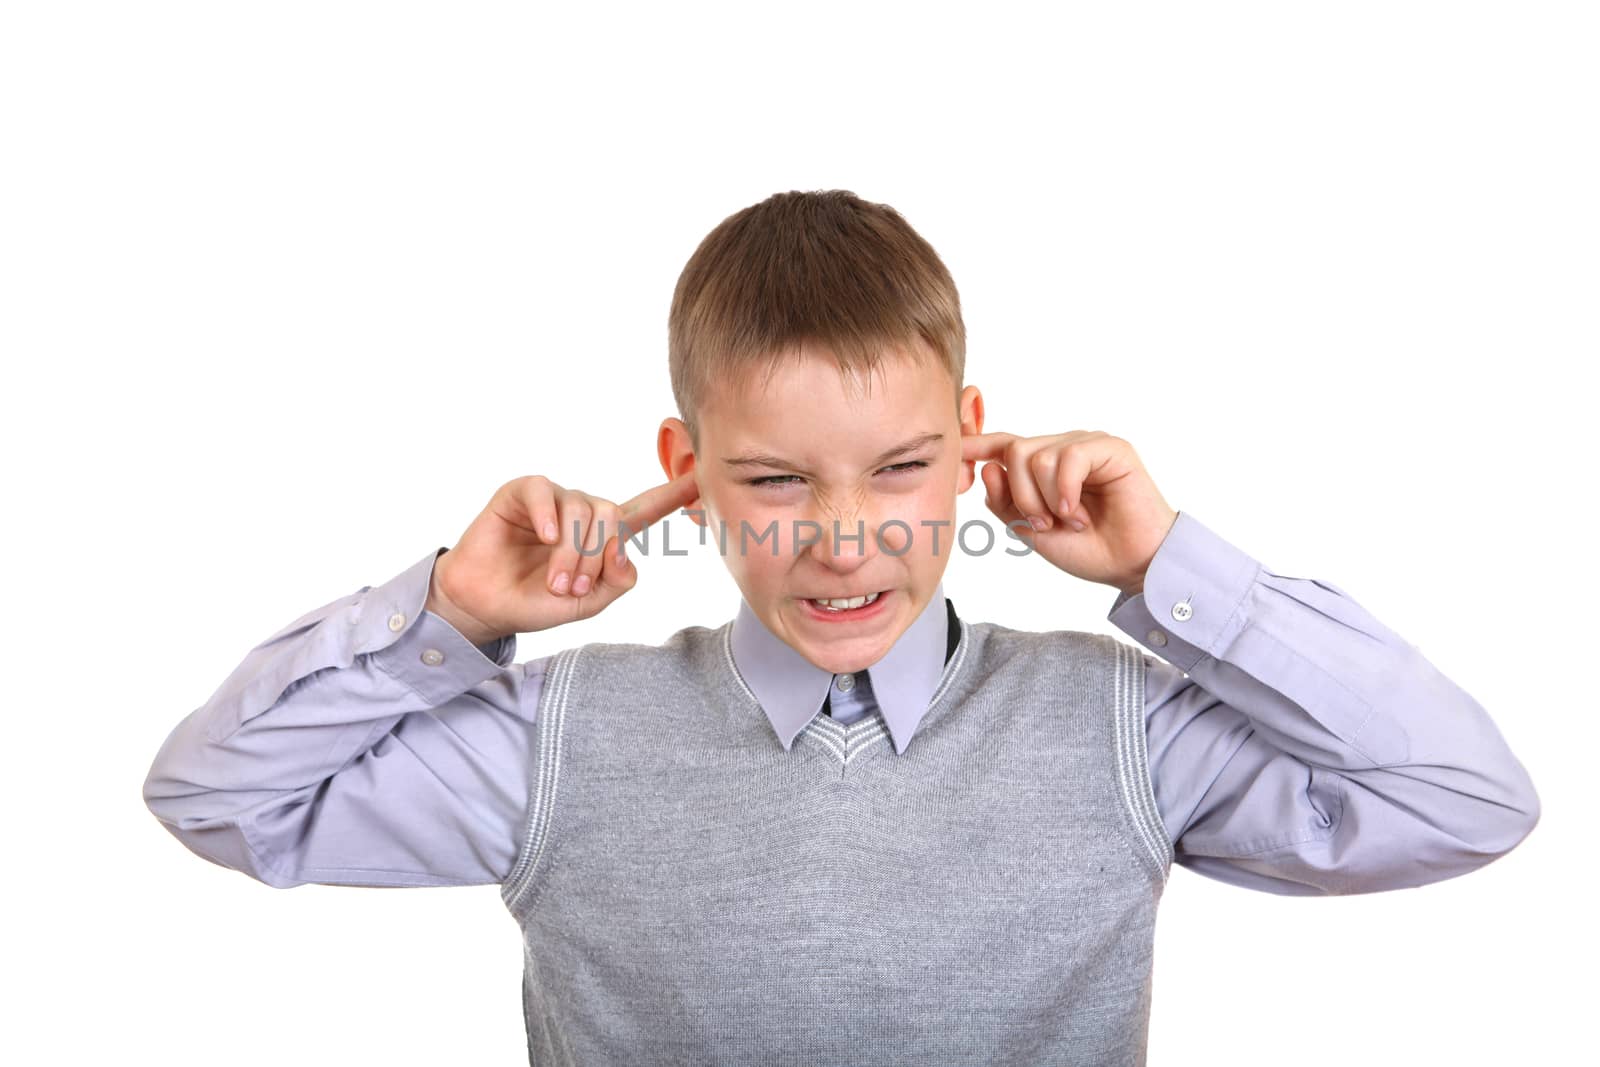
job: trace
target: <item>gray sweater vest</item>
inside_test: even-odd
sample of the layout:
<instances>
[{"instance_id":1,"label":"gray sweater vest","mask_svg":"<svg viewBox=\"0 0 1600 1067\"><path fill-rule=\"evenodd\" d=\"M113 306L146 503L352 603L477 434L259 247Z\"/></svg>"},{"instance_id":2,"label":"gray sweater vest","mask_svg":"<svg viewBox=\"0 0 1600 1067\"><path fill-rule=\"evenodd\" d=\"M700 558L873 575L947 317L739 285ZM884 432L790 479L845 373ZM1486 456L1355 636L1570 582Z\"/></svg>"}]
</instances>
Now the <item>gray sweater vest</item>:
<instances>
[{"instance_id":1,"label":"gray sweater vest","mask_svg":"<svg viewBox=\"0 0 1600 1067\"><path fill-rule=\"evenodd\" d=\"M591 643L557 653L544 676L528 815L518 857L500 892L524 936L524 1010L531 1064L1006 1064L1139 1065L1145 1063L1156 913L1173 854L1155 805L1146 763L1142 650L1107 636L1067 631L1029 632L965 620L929 710L903 755L887 740L865 745L884 726L878 713L846 728L819 715L786 752L733 664L728 625L680 629L663 644Z\"/></svg>"}]
</instances>

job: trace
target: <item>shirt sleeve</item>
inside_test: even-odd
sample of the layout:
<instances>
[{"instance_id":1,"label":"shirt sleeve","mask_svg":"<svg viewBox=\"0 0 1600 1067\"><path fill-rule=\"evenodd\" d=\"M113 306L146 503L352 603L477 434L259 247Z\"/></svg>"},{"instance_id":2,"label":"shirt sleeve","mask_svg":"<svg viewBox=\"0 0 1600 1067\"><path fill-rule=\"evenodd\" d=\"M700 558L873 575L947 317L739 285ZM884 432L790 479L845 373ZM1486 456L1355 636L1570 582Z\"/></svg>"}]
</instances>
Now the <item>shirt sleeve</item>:
<instances>
[{"instance_id":1,"label":"shirt sleeve","mask_svg":"<svg viewBox=\"0 0 1600 1067\"><path fill-rule=\"evenodd\" d=\"M535 721L546 657L514 665L515 635L481 647L424 607L441 547L380 587L367 586L311 611L253 648L205 704L176 724L158 751L142 788L147 807L166 828L194 853L280 889L310 883L365 886L437 886L499 883L510 872L526 807Z\"/></svg>"},{"instance_id":2,"label":"shirt sleeve","mask_svg":"<svg viewBox=\"0 0 1600 1067\"><path fill-rule=\"evenodd\" d=\"M1339 588L1325 581L1276 574L1181 511L1147 571L1141 594L1118 596L1107 619L1146 648L1145 712L1151 785L1177 864L1227 884L1286 895L1365 893L1420 886L1467 873L1507 853L1532 831L1541 808L1533 783L1482 706Z\"/></svg>"}]
</instances>

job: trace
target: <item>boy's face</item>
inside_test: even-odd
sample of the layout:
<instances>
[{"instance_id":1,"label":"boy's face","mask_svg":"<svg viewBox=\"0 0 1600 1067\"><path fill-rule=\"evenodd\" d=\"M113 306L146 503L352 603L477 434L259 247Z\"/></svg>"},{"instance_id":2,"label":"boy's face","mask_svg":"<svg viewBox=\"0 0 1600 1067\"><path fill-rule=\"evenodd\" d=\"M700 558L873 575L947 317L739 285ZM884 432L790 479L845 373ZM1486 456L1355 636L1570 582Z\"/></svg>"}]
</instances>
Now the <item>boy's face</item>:
<instances>
[{"instance_id":1,"label":"boy's face","mask_svg":"<svg viewBox=\"0 0 1600 1067\"><path fill-rule=\"evenodd\" d=\"M855 672L878 662L928 604L948 562L956 529L956 496L974 484L974 463L961 461L961 436L982 432L982 395L968 385L955 405L952 377L925 349L919 362L900 352L887 354L869 387L845 381L835 363L810 351L778 368L764 387L758 377L740 388L724 382L700 407L700 451L695 455L685 424L677 418L665 419L660 432L661 461L670 479L694 468L701 498L690 506L705 509L712 540L725 536L724 558L747 603L770 630L813 664L832 673ZM858 610L830 615L811 598L857 596L877 592L878 600Z\"/></svg>"}]
</instances>

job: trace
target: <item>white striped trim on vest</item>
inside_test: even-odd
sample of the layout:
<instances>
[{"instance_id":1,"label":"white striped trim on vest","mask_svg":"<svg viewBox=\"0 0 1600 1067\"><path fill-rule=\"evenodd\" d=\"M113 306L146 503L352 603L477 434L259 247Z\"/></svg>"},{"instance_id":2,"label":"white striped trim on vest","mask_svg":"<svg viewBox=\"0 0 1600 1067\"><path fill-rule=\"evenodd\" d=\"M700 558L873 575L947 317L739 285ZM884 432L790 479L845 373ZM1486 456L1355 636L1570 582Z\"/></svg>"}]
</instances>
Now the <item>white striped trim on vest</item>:
<instances>
[{"instance_id":1,"label":"white striped trim on vest","mask_svg":"<svg viewBox=\"0 0 1600 1067\"><path fill-rule=\"evenodd\" d=\"M1138 835L1163 883L1165 883L1172 858L1172 847L1154 799L1148 767L1144 687L1146 667L1143 650L1108 637L1113 642L1116 653L1115 730L1118 777L1124 802Z\"/></svg>"},{"instance_id":2,"label":"white striped trim on vest","mask_svg":"<svg viewBox=\"0 0 1600 1067\"><path fill-rule=\"evenodd\" d=\"M816 742L834 753L845 767L864 751L888 737L888 728L879 711L875 710L871 715L856 723L846 726L819 712L803 730L799 736Z\"/></svg>"},{"instance_id":3,"label":"white striped trim on vest","mask_svg":"<svg viewBox=\"0 0 1600 1067\"><path fill-rule=\"evenodd\" d=\"M540 775L537 789L532 797L526 836L512 871L502 886L501 895L508 908L515 908L528 889L547 840L553 802L558 782L562 752L561 740L567 700L575 663L582 649L581 645L557 652L545 668L541 698L541 706L537 714L539 757L533 771Z\"/></svg>"}]
</instances>

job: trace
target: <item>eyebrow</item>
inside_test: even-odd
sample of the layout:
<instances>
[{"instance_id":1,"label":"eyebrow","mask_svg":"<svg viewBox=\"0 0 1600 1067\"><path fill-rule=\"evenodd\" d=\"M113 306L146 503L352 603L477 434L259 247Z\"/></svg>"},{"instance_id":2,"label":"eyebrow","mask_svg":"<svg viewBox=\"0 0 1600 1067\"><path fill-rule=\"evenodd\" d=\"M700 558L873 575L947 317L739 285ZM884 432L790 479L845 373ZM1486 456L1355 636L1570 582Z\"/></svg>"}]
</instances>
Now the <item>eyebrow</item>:
<instances>
[{"instance_id":1,"label":"eyebrow","mask_svg":"<svg viewBox=\"0 0 1600 1067\"><path fill-rule=\"evenodd\" d=\"M883 452L871 462L871 466L879 466L899 457L918 450L927 445L944 441L945 434L937 432L928 432L916 436ZM723 462L730 467L762 466L793 470L801 470L798 466L778 456L768 453L746 451L734 457L724 457Z\"/></svg>"}]
</instances>

